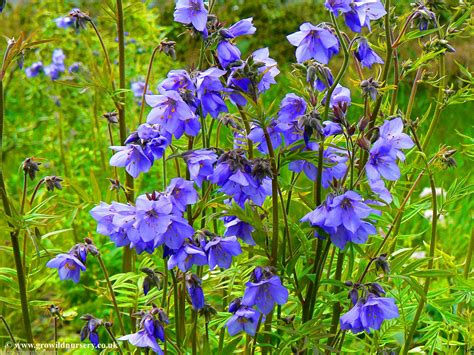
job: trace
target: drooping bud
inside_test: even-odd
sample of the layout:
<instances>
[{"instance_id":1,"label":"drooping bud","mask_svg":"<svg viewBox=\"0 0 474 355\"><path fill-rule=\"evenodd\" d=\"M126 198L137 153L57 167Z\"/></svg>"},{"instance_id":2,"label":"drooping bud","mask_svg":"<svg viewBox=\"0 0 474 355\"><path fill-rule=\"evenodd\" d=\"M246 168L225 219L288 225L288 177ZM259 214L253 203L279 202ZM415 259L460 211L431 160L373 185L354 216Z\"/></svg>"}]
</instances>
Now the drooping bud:
<instances>
[{"instance_id":1,"label":"drooping bud","mask_svg":"<svg viewBox=\"0 0 474 355\"><path fill-rule=\"evenodd\" d=\"M365 97L369 97L374 101L376 100L378 93L378 89L380 88L380 84L375 80L372 78L368 78L370 79L363 80L360 84L363 94Z\"/></svg>"},{"instance_id":2,"label":"drooping bud","mask_svg":"<svg viewBox=\"0 0 474 355\"><path fill-rule=\"evenodd\" d=\"M103 117L107 120L109 124L117 124L119 121L118 116L118 112L114 111L112 112L108 112L103 114Z\"/></svg>"},{"instance_id":3,"label":"drooping bud","mask_svg":"<svg viewBox=\"0 0 474 355\"><path fill-rule=\"evenodd\" d=\"M59 177L55 176L47 176L43 178L43 179L48 191L53 191L55 188L59 190L62 190L62 187L61 182L64 180Z\"/></svg>"},{"instance_id":4,"label":"drooping bud","mask_svg":"<svg viewBox=\"0 0 474 355\"><path fill-rule=\"evenodd\" d=\"M170 41L164 40L160 42L159 46L159 50L164 53L164 54L169 56L174 60L176 60L176 52L175 48L176 42L174 41Z\"/></svg>"},{"instance_id":5,"label":"drooping bud","mask_svg":"<svg viewBox=\"0 0 474 355\"><path fill-rule=\"evenodd\" d=\"M386 274L390 273L390 269L389 264L387 260L387 254L381 254L380 256L376 258L375 263L377 269L380 269Z\"/></svg>"},{"instance_id":6,"label":"drooping bud","mask_svg":"<svg viewBox=\"0 0 474 355\"><path fill-rule=\"evenodd\" d=\"M39 169L39 165L42 163L34 161L34 158L28 158L24 160L23 165L23 172L24 170L25 174L28 174L31 180L34 180L37 171L38 173Z\"/></svg>"}]
</instances>

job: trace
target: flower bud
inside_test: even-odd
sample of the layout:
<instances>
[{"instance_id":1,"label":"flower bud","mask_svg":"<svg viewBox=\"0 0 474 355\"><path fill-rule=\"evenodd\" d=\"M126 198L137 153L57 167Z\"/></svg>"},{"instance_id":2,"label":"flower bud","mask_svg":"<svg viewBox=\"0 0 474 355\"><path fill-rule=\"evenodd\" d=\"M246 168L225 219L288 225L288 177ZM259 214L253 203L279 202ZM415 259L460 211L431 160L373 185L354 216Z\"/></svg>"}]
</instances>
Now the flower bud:
<instances>
[{"instance_id":1,"label":"flower bud","mask_svg":"<svg viewBox=\"0 0 474 355\"><path fill-rule=\"evenodd\" d=\"M380 256L376 258L375 263L377 269L380 269L386 274L390 273L390 270L388 262L386 256L387 258L387 254L381 254Z\"/></svg>"},{"instance_id":2,"label":"flower bud","mask_svg":"<svg viewBox=\"0 0 474 355\"><path fill-rule=\"evenodd\" d=\"M37 171L38 172L39 170L39 165L41 165L41 163L40 162L36 162L32 159L34 158L28 158L24 160L23 165L23 172L24 170L25 174L28 174L31 180L34 180Z\"/></svg>"}]
</instances>

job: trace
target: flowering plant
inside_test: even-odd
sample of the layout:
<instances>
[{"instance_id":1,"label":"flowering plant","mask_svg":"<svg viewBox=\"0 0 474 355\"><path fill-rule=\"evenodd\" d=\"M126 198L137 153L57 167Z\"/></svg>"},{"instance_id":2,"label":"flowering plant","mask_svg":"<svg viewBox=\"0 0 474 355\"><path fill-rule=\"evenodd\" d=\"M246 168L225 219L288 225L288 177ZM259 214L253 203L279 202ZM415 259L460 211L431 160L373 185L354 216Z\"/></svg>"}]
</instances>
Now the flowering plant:
<instances>
[{"instance_id":1,"label":"flowering plant","mask_svg":"<svg viewBox=\"0 0 474 355\"><path fill-rule=\"evenodd\" d=\"M415 3L407 17L397 17L395 5L389 0L325 0L327 22L316 24L306 22L285 37L289 47L296 47L290 70L284 72L266 47L247 52L238 47L242 37L259 36L253 18L244 18L232 24L221 23L218 1L177 0L173 17L200 45L199 55L188 68L171 68L154 90L150 83L156 53L176 57L177 42L164 40L154 49L145 80L133 82L130 88L139 109L136 119L126 121L125 54L122 1L116 1L119 81L114 77L114 65L92 16L78 9L54 20L61 30L75 25L77 32L92 28L100 41L105 63L104 68L115 110L104 114L109 134L112 200L96 201L89 213L95 225L96 240L111 240L114 250L123 252L123 274L110 276L101 254L107 247L92 240L92 233L65 252L55 254L45 265L58 271L59 279L82 283L94 256L101 269L114 312L112 323L86 313L80 339L99 347L99 334L103 328L120 352L143 347L158 353L229 353L235 351L271 353L343 352L369 344L370 349L407 353L420 341L420 317L429 301L430 281L438 275L435 266L438 221L440 212L436 192L436 172L453 166L455 150L443 145L434 153L429 144L444 108L456 100L446 91L445 60L453 49L448 42L458 34L467 18L461 10L448 21L439 17L432 3ZM427 264L407 262L417 247L401 249L400 226L412 210L411 202L422 179L427 179L431 190L432 219ZM436 103L427 128L411 115L419 84L431 62L438 62ZM38 61L25 68L25 76L32 79L43 72L54 82L66 74L65 53L57 48L48 67ZM413 62L400 62L400 48L416 39L423 43L422 57ZM411 80L415 73L407 109L398 104L400 82ZM269 95L286 72L292 84L282 89L283 94L274 99ZM60 177L43 177L47 190L62 189ZM40 169L31 159L24 163L25 181ZM410 309L403 304L402 291L418 299L418 306ZM152 177L154 188L145 192L136 183L145 176ZM73 76L84 75L84 64L73 63L66 72ZM112 138L118 125L120 142ZM24 308L25 320L29 317L27 303Z\"/></svg>"}]
</instances>

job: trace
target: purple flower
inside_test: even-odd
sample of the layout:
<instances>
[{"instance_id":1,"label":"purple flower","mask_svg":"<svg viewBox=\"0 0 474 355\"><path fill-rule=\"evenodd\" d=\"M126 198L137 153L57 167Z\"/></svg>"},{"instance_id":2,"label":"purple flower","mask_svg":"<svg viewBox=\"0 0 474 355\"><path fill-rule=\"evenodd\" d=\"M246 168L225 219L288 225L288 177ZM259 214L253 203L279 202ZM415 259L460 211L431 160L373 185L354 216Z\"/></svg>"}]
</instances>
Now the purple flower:
<instances>
[{"instance_id":1,"label":"purple flower","mask_svg":"<svg viewBox=\"0 0 474 355\"><path fill-rule=\"evenodd\" d=\"M65 280L69 279L78 284L80 277L80 272L86 270L85 266L78 257L70 254L59 254L45 265L50 268L57 268L61 280Z\"/></svg>"},{"instance_id":2,"label":"purple flower","mask_svg":"<svg viewBox=\"0 0 474 355\"><path fill-rule=\"evenodd\" d=\"M204 72L200 73L197 78L197 96L201 103L202 107L202 114L205 118L209 113L214 118L218 117L219 113L224 112L228 112L227 106L226 106L221 94L224 88L221 82L220 77L227 73L226 71L215 68L209 68Z\"/></svg>"},{"instance_id":3,"label":"purple flower","mask_svg":"<svg viewBox=\"0 0 474 355\"><path fill-rule=\"evenodd\" d=\"M255 143L259 143L257 148L260 152L267 155L269 151L266 139L262 128L258 126L254 126L251 131L247 137ZM271 144L273 149L278 148L281 144L281 137L280 132L277 127L279 121L272 120L266 128L267 132L270 137Z\"/></svg>"},{"instance_id":4,"label":"purple flower","mask_svg":"<svg viewBox=\"0 0 474 355\"><path fill-rule=\"evenodd\" d=\"M185 211L187 205L191 205L196 203L199 198L198 194L194 188L194 184L193 181L188 181L181 178L173 178L170 182L165 192L171 197L171 201L176 208L181 212Z\"/></svg>"},{"instance_id":5,"label":"purple flower","mask_svg":"<svg viewBox=\"0 0 474 355\"><path fill-rule=\"evenodd\" d=\"M288 93L285 97L281 102L279 111L278 116L278 121L281 122L289 123L293 122L298 119L298 117L305 114L307 105L304 99L292 93Z\"/></svg>"},{"instance_id":6,"label":"purple flower","mask_svg":"<svg viewBox=\"0 0 474 355\"><path fill-rule=\"evenodd\" d=\"M74 24L74 19L68 16L64 16L66 17L59 17L54 20L58 28L62 28L64 29L70 27Z\"/></svg>"},{"instance_id":7,"label":"purple flower","mask_svg":"<svg viewBox=\"0 0 474 355\"><path fill-rule=\"evenodd\" d=\"M370 21L379 19L387 14L386 13L384 6L379 0L360 0L354 1L351 5L352 11L345 13L345 21L347 26L354 32L361 32L362 27L368 27L369 31L371 30L370 25Z\"/></svg>"},{"instance_id":8,"label":"purple flower","mask_svg":"<svg viewBox=\"0 0 474 355\"><path fill-rule=\"evenodd\" d=\"M343 130L340 124L335 122L329 121L324 121L323 124L323 133L325 137L333 136L338 135L343 133Z\"/></svg>"},{"instance_id":9,"label":"purple flower","mask_svg":"<svg viewBox=\"0 0 474 355\"><path fill-rule=\"evenodd\" d=\"M216 236L210 241L205 245L205 250L208 256L208 261L210 269L213 270L217 266L227 269L231 266L233 256L241 255L242 251L241 247L235 236L228 237L224 238Z\"/></svg>"},{"instance_id":10,"label":"purple flower","mask_svg":"<svg viewBox=\"0 0 474 355\"><path fill-rule=\"evenodd\" d=\"M379 140L370 148L369 157L366 167L366 173L369 181L374 181L378 180L382 177L391 181L397 181L400 177L400 171L396 162L397 157L397 153L395 149L393 149L391 145L383 140Z\"/></svg>"},{"instance_id":11,"label":"purple flower","mask_svg":"<svg viewBox=\"0 0 474 355\"><path fill-rule=\"evenodd\" d=\"M57 69L62 72L65 71L64 60L66 57L63 52L62 49L56 49L53 51L52 58L52 62Z\"/></svg>"},{"instance_id":12,"label":"purple flower","mask_svg":"<svg viewBox=\"0 0 474 355\"><path fill-rule=\"evenodd\" d=\"M334 231L330 233L331 242L337 247L343 250L348 242L351 242L357 244L362 244L366 243L369 235L373 235L377 234L376 228L368 222L364 221L363 220L355 232L352 232L344 227L339 227Z\"/></svg>"},{"instance_id":13,"label":"purple flower","mask_svg":"<svg viewBox=\"0 0 474 355\"><path fill-rule=\"evenodd\" d=\"M33 63L30 67L24 69L27 77L30 78L38 76L39 74L43 69L43 64L41 61Z\"/></svg>"},{"instance_id":14,"label":"purple flower","mask_svg":"<svg viewBox=\"0 0 474 355\"><path fill-rule=\"evenodd\" d=\"M252 237L252 233L255 229L251 225L247 223L242 221L234 216L226 216L223 218L224 222L224 226L226 229L224 233L226 237L234 236L243 240L247 245L255 246L256 244Z\"/></svg>"},{"instance_id":15,"label":"purple flower","mask_svg":"<svg viewBox=\"0 0 474 355\"><path fill-rule=\"evenodd\" d=\"M245 35L251 35L255 33L256 29L254 25L253 24L253 18L247 18L239 21L234 24L227 29L221 30L221 34L222 34L227 38L234 38Z\"/></svg>"},{"instance_id":16,"label":"purple flower","mask_svg":"<svg viewBox=\"0 0 474 355\"><path fill-rule=\"evenodd\" d=\"M87 338L89 338L90 342L93 344L96 349L98 349L99 343L99 336L97 332L97 329L103 324L101 319L98 319L88 314L83 316L80 318L87 321L87 322L81 330L80 336L80 340L83 341Z\"/></svg>"},{"instance_id":17,"label":"purple flower","mask_svg":"<svg viewBox=\"0 0 474 355\"><path fill-rule=\"evenodd\" d=\"M159 339L164 342L165 338L163 324L168 322L167 318L163 319L158 311L159 319L155 319L152 313L157 313L153 311L157 310L153 308L152 312L145 313L142 318L140 322L140 330L136 333L125 335L117 339L120 340L127 341L131 344L138 347L146 348L150 348L158 354L164 354L157 341ZM161 314L165 314L162 310Z\"/></svg>"},{"instance_id":18,"label":"purple flower","mask_svg":"<svg viewBox=\"0 0 474 355\"><path fill-rule=\"evenodd\" d=\"M137 178L141 172L148 172L152 165L152 163L147 156L140 145L131 144L126 146L110 146L111 149L118 152L112 156L109 162L111 166L121 167L125 167L126 170L132 177Z\"/></svg>"},{"instance_id":19,"label":"purple flower","mask_svg":"<svg viewBox=\"0 0 474 355\"><path fill-rule=\"evenodd\" d=\"M178 140L185 131L188 135L196 136L200 128L200 124L194 113L181 97L178 92L172 91L167 91L160 95L147 95L145 96L147 104L153 108L147 116L147 122L151 124L160 124L163 129L176 137Z\"/></svg>"},{"instance_id":20,"label":"purple flower","mask_svg":"<svg viewBox=\"0 0 474 355\"><path fill-rule=\"evenodd\" d=\"M167 74L167 78L162 81L159 85L158 88L161 94L167 91L188 90L194 92L195 90L195 86L188 73L184 70L172 70Z\"/></svg>"},{"instance_id":21,"label":"purple flower","mask_svg":"<svg viewBox=\"0 0 474 355\"><path fill-rule=\"evenodd\" d=\"M371 294L367 297L367 301L361 298L354 307L340 318L340 325L342 330L350 330L355 334L364 331L370 332L370 329L379 330L383 321L399 317L398 309L393 298L377 297Z\"/></svg>"},{"instance_id":22,"label":"purple flower","mask_svg":"<svg viewBox=\"0 0 474 355\"><path fill-rule=\"evenodd\" d=\"M224 69L230 64L240 59L241 53L239 49L232 43L228 40L244 35L249 35L255 33L256 29L253 25L251 18L241 20L230 27L228 29L224 28L219 31L222 39L217 46L217 54L219 62Z\"/></svg>"},{"instance_id":23,"label":"purple flower","mask_svg":"<svg viewBox=\"0 0 474 355\"><path fill-rule=\"evenodd\" d=\"M54 65L52 64L45 67L44 68L44 73L52 80L56 80L60 77L61 73L61 71Z\"/></svg>"},{"instance_id":24,"label":"purple flower","mask_svg":"<svg viewBox=\"0 0 474 355\"><path fill-rule=\"evenodd\" d=\"M283 286L282 286L280 278L272 273L268 268L257 267L253 272L250 281L246 283L246 289L241 303L246 306L252 306L256 305L257 309L264 314L267 314L271 312L275 304L282 305L286 303L288 299L288 290Z\"/></svg>"},{"instance_id":25,"label":"purple flower","mask_svg":"<svg viewBox=\"0 0 474 355\"><path fill-rule=\"evenodd\" d=\"M202 282L200 278L194 274L187 274L185 281L187 290L191 300L192 305L194 310L198 310L203 308L205 304L204 293L201 284Z\"/></svg>"},{"instance_id":26,"label":"purple flower","mask_svg":"<svg viewBox=\"0 0 474 355\"><path fill-rule=\"evenodd\" d=\"M389 204L391 203L393 199L391 194L389 190L385 187L385 183L382 179L379 179L375 180L368 180L369 185L371 189L378 197L384 201Z\"/></svg>"},{"instance_id":27,"label":"purple flower","mask_svg":"<svg viewBox=\"0 0 474 355\"><path fill-rule=\"evenodd\" d=\"M344 105L349 106L351 105L351 94L349 89L339 84L338 84L334 90L331 96L330 101L330 106L332 107ZM325 96L322 101L324 105L326 101L326 97Z\"/></svg>"},{"instance_id":28,"label":"purple flower","mask_svg":"<svg viewBox=\"0 0 474 355\"><path fill-rule=\"evenodd\" d=\"M76 62L72 64L68 67L68 71L71 73L75 73L79 72L79 71L81 67L81 63L77 62Z\"/></svg>"},{"instance_id":29,"label":"purple flower","mask_svg":"<svg viewBox=\"0 0 474 355\"><path fill-rule=\"evenodd\" d=\"M200 32L205 30L207 21L208 13L206 9L202 0L178 0L176 4L174 15L174 20L187 25L192 24L195 29Z\"/></svg>"},{"instance_id":30,"label":"purple flower","mask_svg":"<svg viewBox=\"0 0 474 355\"><path fill-rule=\"evenodd\" d=\"M207 256L201 246L197 245L193 240L190 239L185 241L183 245L178 249L173 252L168 261L168 269L171 269L177 266L182 272L186 272L194 265L202 266L207 264L208 261Z\"/></svg>"},{"instance_id":31,"label":"purple flower","mask_svg":"<svg viewBox=\"0 0 474 355\"><path fill-rule=\"evenodd\" d=\"M202 182L208 180L208 176L212 175L214 171L214 165L217 160L217 154L213 150L207 149L200 150L196 150L187 152L182 155L187 164L188 169L190 174L190 178L196 183L198 187L202 187Z\"/></svg>"},{"instance_id":32,"label":"purple flower","mask_svg":"<svg viewBox=\"0 0 474 355\"><path fill-rule=\"evenodd\" d=\"M258 82L257 86L259 93L261 93L269 89L272 84L276 84L275 78L280 72L277 66L277 62L273 59L269 57L269 48L262 48L253 52L252 56L255 63L259 64L259 72L262 76L260 82Z\"/></svg>"},{"instance_id":33,"label":"purple flower","mask_svg":"<svg viewBox=\"0 0 474 355\"><path fill-rule=\"evenodd\" d=\"M374 64L378 63L379 64L383 64L384 62L380 56L370 47L368 40L364 37L360 37L357 50L355 51L355 55L363 67L371 68Z\"/></svg>"},{"instance_id":34,"label":"purple flower","mask_svg":"<svg viewBox=\"0 0 474 355\"><path fill-rule=\"evenodd\" d=\"M314 59L323 64L328 64L331 57L339 52L339 42L336 36L329 30L320 26L315 26L310 23L305 23L300 26L300 31L287 36L287 38L291 44L297 47L296 56L298 63L304 62L310 59Z\"/></svg>"},{"instance_id":35,"label":"purple flower","mask_svg":"<svg viewBox=\"0 0 474 355\"><path fill-rule=\"evenodd\" d=\"M345 193L335 197L329 207L331 208L325 222L325 226L332 227L337 227L342 226L355 234L363 221L361 220L367 217L372 213L372 209L366 205L360 195L353 191L348 191Z\"/></svg>"},{"instance_id":36,"label":"purple flower","mask_svg":"<svg viewBox=\"0 0 474 355\"><path fill-rule=\"evenodd\" d=\"M233 336L243 331L251 336L255 336L257 329L258 323L260 316L260 312L250 307L246 306L241 306L233 312L233 316L227 321L226 326L230 335ZM229 309L230 312L230 306Z\"/></svg>"},{"instance_id":37,"label":"purple flower","mask_svg":"<svg viewBox=\"0 0 474 355\"><path fill-rule=\"evenodd\" d=\"M135 82L132 82L131 85L131 90L133 94L133 96L137 98L141 98L142 97L145 86L145 82L143 81L139 81ZM153 92L149 89L147 89L146 94L147 95L151 95L152 93Z\"/></svg>"},{"instance_id":38,"label":"purple flower","mask_svg":"<svg viewBox=\"0 0 474 355\"><path fill-rule=\"evenodd\" d=\"M217 55L219 62L223 68L227 68L230 64L235 62L240 59L241 53L237 46L228 41L224 40L219 42L217 46Z\"/></svg>"},{"instance_id":39,"label":"purple flower","mask_svg":"<svg viewBox=\"0 0 474 355\"><path fill-rule=\"evenodd\" d=\"M330 166L323 168L322 177L322 185L324 188L328 188L334 180L342 179L345 176L347 169L346 163L348 159L348 153L342 149L332 147L328 147L323 154L324 159L324 163Z\"/></svg>"},{"instance_id":40,"label":"purple flower","mask_svg":"<svg viewBox=\"0 0 474 355\"><path fill-rule=\"evenodd\" d=\"M388 143L396 150L397 156L400 160L404 161L405 157L401 150L402 149L409 149L413 147L414 143L410 137L407 134L403 133L403 122L400 117L396 117L395 119L389 120L384 121L384 123L379 129L379 139L384 141Z\"/></svg>"},{"instance_id":41,"label":"purple flower","mask_svg":"<svg viewBox=\"0 0 474 355\"><path fill-rule=\"evenodd\" d=\"M331 11L336 16L340 15L338 14L340 13L344 13L348 12L352 10L351 6L351 0L326 0L325 5L325 7Z\"/></svg>"}]
</instances>

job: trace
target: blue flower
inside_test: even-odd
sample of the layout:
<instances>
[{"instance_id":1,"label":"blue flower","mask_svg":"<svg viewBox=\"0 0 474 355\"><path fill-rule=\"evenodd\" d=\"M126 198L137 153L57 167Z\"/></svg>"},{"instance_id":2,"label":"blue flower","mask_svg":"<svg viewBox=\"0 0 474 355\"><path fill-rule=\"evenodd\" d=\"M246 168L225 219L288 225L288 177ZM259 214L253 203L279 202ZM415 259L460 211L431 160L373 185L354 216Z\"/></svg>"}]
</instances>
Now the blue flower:
<instances>
[{"instance_id":1,"label":"blue flower","mask_svg":"<svg viewBox=\"0 0 474 355\"><path fill-rule=\"evenodd\" d=\"M140 327L139 331L135 333L122 336L117 340L127 341L131 344L137 347L145 348L149 348L158 354L164 354L157 341L158 338L163 342L165 341L165 337L163 324L168 322L167 318L160 317L160 313L159 313L159 319L155 319L152 313L156 313L155 309L151 312L145 313L142 317L140 323ZM161 314L165 314L162 310Z\"/></svg>"},{"instance_id":2,"label":"blue flower","mask_svg":"<svg viewBox=\"0 0 474 355\"><path fill-rule=\"evenodd\" d=\"M171 269L177 266L181 271L186 272L194 265L202 266L207 264L208 261L207 256L201 246L197 245L193 240L190 239L185 241L183 245L177 250L173 251L168 261L168 269Z\"/></svg>"},{"instance_id":3,"label":"blue flower","mask_svg":"<svg viewBox=\"0 0 474 355\"><path fill-rule=\"evenodd\" d=\"M66 57L63 52L62 49L56 49L53 51L52 58L52 63L59 71L64 72L65 70L64 60Z\"/></svg>"},{"instance_id":4,"label":"blue flower","mask_svg":"<svg viewBox=\"0 0 474 355\"><path fill-rule=\"evenodd\" d=\"M256 125L254 125L247 137L255 143L258 143L257 149L264 154L268 154L269 151L266 139L262 128ZM274 149L278 148L281 144L281 137L280 132L277 127L279 121L272 120L266 128L268 134L273 148Z\"/></svg>"},{"instance_id":5,"label":"blue flower","mask_svg":"<svg viewBox=\"0 0 474 355\"><path fill-rule=\"evenodd\" d=\"M364 298L360 298L356 305L348 312L340 318L340 322L341 330L351 330L354 334L366 331L370 333L371 329L375 330L379 330L383 321L399 317L398 309L393 298L377 297L371 294L370 294L365 301Z\"/></svg>"},{"instance_id":6,"label":"blue flower","mask_svg":"<svg viewBox=\"0 0 474 355\"><path fill-rule=\"evenodd\" d=\"M131 83L131 90L133 94L133 96L137 98L141 98L142 97L145 86L145 82L143 81L137 81ZM146 95L150 95L153 93L152 92L148 87L146 93Z\"/></svg>"},{"instance_id":7,"label":"blue flower","mask_svg":"<svg viewBox=\"0 0 474 355\"><path fill-rule=\"evenodd\" d=\"M371 68L374 64L378 63L379 64L383 64L384 62L380 56L370 47L368 40L364 37L360 37L358 44L357 50L355 51L355 55L363 67Z\"/></svg>"},{"instance_id":8,"label":"blue flower","mask_svg":"<svg viewBox=\"0 0 474 355\"><path fill-rule=\"evenodd\" d=\"M54 20L58 28L62 28L64 29L70 27L74 24L74 19L68 16L64 16L66 17L59 17Z\"/></svg>"},{"instance_id":9,"label":"blue flower","mask_svg":"<svg viewBox=\"0 0 474 355\"><path fill-rule=\"evenodd\" d=\"M208 256L208 261L210 269L213 270L217 266L227 269L231 266L233 256L241 255L242 251L241 247L235 236L228 237L224 238L216 236L210 241L205 244L205 250Z\"/></svg>"},{"instance_id":10,"label":"blue flower","mask_svg":"<svg viewBox=\"0 0 474 355\"><path fill-rule=\"evenodd\" d=\"M369 152L369 156L366 167L366 173L369 181L374 181L378 180L382 177L391 181L397 181L400 177L400 171L396 161L397 157L397 153L395 149L393 149L391 145L383 140L378 140L372 147Z\"/></svg>"},{"instance_id":11,"label":"blue flower","mask_svg":"<svg viewBox=\"0 0 474 355\"><path fill-rule=\"evenodd\" d=\"M214 165L217 160L217 154L213 150L207 149L200 150L196 150L187 152L182 155L187 164L188 169L190 174L190 178L196 183L198 187L202 187L202 182L208 180L208 178L214 171Z\"/></svg>"},{"instance_id":12,"label":"blue flower","mask_svg":"<svg viewBox=\"0 0 474 355\"><path fill-rule=\"evenodd\" d=\"M228 29L224 28L219 31L222 39L217 46L217 55L219 62L224 69L230 64L240 59L241 53L239 49L232 43L228 40L244 35L249 35L255 33L256 29L253 25L252 18L248 18L240 21L236 23L230 27Z\"/></svg>"},{"instance_id":13,"label":"blue flower","mask_svg":"<svg viewBox=\"0 0 474 355\"><path fill-rule=\"evenodd\" d=\"M337 227L342 226L353 233L356 233L362 223L364 218L368 217L372 213L372 209L366 205L360 195L353 191L348 191L343 194L335 197L329 207L331 208L325 222L325 226L330 227Z\"/></svg>"},{"instance_id":14,"label":"blue flower","mask_svg":"<svg viewBox=\"0 0 474 355\"><path fill-rule=\"evenodd\" d=\"M403 133L403 122L400 117L396 117L395 119L389 120L384 121L384 123L379 129L379 139L389 144L396 150L397 156L400 160L404 161L405 157L401 149L409 149L413 147L414 143L410 137L407 134Z\"/></svg>"},{"instance_id":15,"label":"blue flower","mask_svg":"<svg viewBox=\"0 0 474 355\"><path fill-rule=\"evenodd\" d=\"M330 100L330 105L333 109L336 106L340 106L345 105L346 107L351 105L351 94L349 89L339 84L338 84L332 93ZM322 101L324 105L326 101L326 97L325 96Z\"/></svg>"},{"instance_id":16,"label":"blue flower","mask_svg":"<svg viewBox=\"0 0 474 355\"><path fill-rule=\"evenodd\" d=\"M246 306L239 306L239 308L233 311L233 316L226 322L226 326L230 335L233 336L243 331L251 336L255 336L257 329L258 323L260 316L260 312L250 307ZM230 313L231 311L229 306Z\"/></svg>"},{"instance_id":17,"label":"blue flower","mask_svg":"<svg viewBox=\"0 0 474 355\"><path fill-rule=\"evenodd\" d=\"M368 27L369 31L371 30L370 25L370 21L379 19L387 14L383 4L378 0L359 0L355 1L351 4L352 11L346 12L345 15L345 21L347 26L354 32L361 32L363 27Z\"/></svg>"},{"instance_id":18,"label":"blue flower","mask_svg":"<svg viewBox=\"0 0 474 355\"><path fill-rule=\"evenodd\" d=\"M167 91L172 91L187 90L193 92L195 91L195 86L188 73L184 70L172 70L167 74L167 78L162 81L159 85L158 88L161 94Z\"/></svg>"},{"instance_id":19,"label":"blue flower","mask_svg":"<svg viewBox=\"0 0 474 355\"><path fill-rule=\"evenodd\" d=\"M227 72L216 68L210 68L207 70L199 74L197 78L197 96L201 103L203 117L206 117L208 113L214 118L218 117L219 113L228 111L227 107L222 97L221 91L223 93L224 88L219 78Z\"/></svg>"},{"instance_id":20,"label":"blue flower","mask_svg":"<svg viewBox=\"0 0 474 355\"><path fill-rule=\"evenodd\" d=\"M246 289L242 301L242 305L248 306L252 306L256 305L257 309L264 314L267 314L271 312L275 304L282 305L286 303L288 299L288 290L283 286L282 286L280 278L272 273L268 268L257 267L253 272L250 281L246 283Z\"/></svg>"},{"instance_id":21,"label":"blue flower","mask_svg":"<svg viewBox=\"0 0 474 355\"><path fill-rule=\"evenodd\" d=\"M205 30L207 21L208 13L207 9L206 9L202 0L178 0L176 4L174 15L174 20L181 23L186 24L192 24L195 29L200 32Z\"/></svg>"},{"instance_id":22,"label":"blue flower","mask_svg":"<svg viewBox=\"0 0 474 355\"><path fill-rule=\"evenodd\" d=\"M352 0L326 0L325 5L325 7L331 11L336 16L340 15L338 14L340 13L344 13L348 12L352 10L351 5Z\"/></svg>"},{"instance_id":23,"label":"blue flower","mask_svg":"<svg viewBox=\"0 0 474 355\"><path fill-rule=\"evenodd\" d=\"M223 68L227 68L230 64L235 62L240 59L241 53L237 46L228 41L224 40L219 42L217 46L217 55L219 62Z\"/></svg>"},{"instance_id":24,"label":"blue flower","mask_svg":"<svg viewBox=\"0 0 474 355\"><path fill-rule=\"evenodd\" d=\"M253 61L259 65L258 71L261 76L261 80L257 84L258 93L262 93L269 89L272 84L276 84L275 78L280 72L277 66L277 62L273 59L269 57L269 48L262 48L253 52L252 55Z\"/></svg>"},{"instance_id":25,"label":"blue flower","mask_svg":"<svg viewBox=\"0 0 474 355\"><path fill-rule=\"evenodd\" d=\"M191 205L196 203L199 198L198 194L193 185L194 185L193 181L188 181L181 178L173 178L170 182L165 192L171 197L171 201L176 208L181 212L185 211L187 205Z\"/></svg>"},{"instance_id":26,"label":"blue flower","mask_svg":"<svg viewBox=\"0 0 474 355\"><path fill-rule=\"evenodd\" d=\"M30 67L26 68L25 69L26 76L29 78L35 77L40 74L41 71L43 71L43 63L40 61L32 64Z\"/></svg>"},{"instance_id":27,"label":"blue flower","mask_svg":"<svg viewBox=\"0 0 474 355\"><path fill-rule=\"evenodd\" d=\"M292 93L288 93L280 103L280 109L278 113L278 121L288 123L293 122L298 119L298 117L305 114L307 105L304 99Z\"/></svg>"},{"instance_id":28,"label":"blue flower","mask_svg":"<svg viewBox=\"0 0 474 355\"><path fill-rule=\"evenodd\" d=\"M137 178L140 173L148 172L153 164L143 150L141 146L134 144L130 144L125 146L110 146L111 149L117 152L116 154L112 156L109 162L111 166L121 167L125 167L126 170L132 177Z\"/></svg>"},{"instance_id":29,"label":"blue flower","mask_svg":"<svg viewBox=\"0 0 474 355\"><path fill-rule=\"evenodd\" d=\"M186 132L188 134L192 136L196 136L200 128L200 124L194 113L187 104L176 91L167 91L159 95L147 95L145 96L147 104L152 107L152 108L147 117L147 122L150 124L160 124L163 129L173 135L178 139Z\"/></svg>"},{"instance_id":30,"label":"blue flower","mask_svg":"<svg viewBox=\"0 0 474 355\"><path fill-rule=\"evenodd\" d=\"M98 319L88 314L81 317L82 320L87 320L87 322L81 330L80 336L80 340L83 341L88 337L90 341L93 345L97 350L99 346L99 336L97 332L97 330L101 325L102 327L103 321L100 319Z\"/></svg>"},{"instance_id":31,"label":"blue flower","mask_svg":"<svg viewBox=\"0 0 474 355\"><path fill-rule=\"evenodd\" d=\"M226 216L223 218L224 222L224 226L226 229L224 233L226 237L234 236L243 240L247 245L255 246L256 244L252 237L252 233L255 229L251 225L247 223L242 221L234 216Z\"/></svg>"},{"instance_id":32,"label":"blue flower","mask_svg":"<svg viewBox=\"0 0 474 355\"><path fill-rule=\"evenodd\" d=\"M291 44L297 47L296 56L298 63L304 62L310 59L314 59L323 64L328 64L331 57L339 52L339 42L336 36L329 30L320 26L315 26L310 23L305 23L300 26L300 31L287 36L287 38Z\"/></svg>"},{"instance_id":33,"label":"blue flower","mask_svg":"<svg viewBox=\"0 0 474 355\"><path fill-rule=\"evenodd\" d=\"M61 280L65 280L69 279L78 284L80 277L80 272L86 270L86 267L81 260L77 257L71 254L59 254L45 265L50 268L57 268L59 276Z\"/></svg>"},{"instance_id":34,"label":"blue flower","mask_svg":"<svg viewBox=\"0 0 474 355\"><path fill-rule=\"evenodd\" d=\"M198 310L203 308L205 304L204 293L201 284L202 282L200 278L194 274L187 274L185 281L187 290L191 300L192 305L194 310Z\"/></svg>"}]
</instances>

